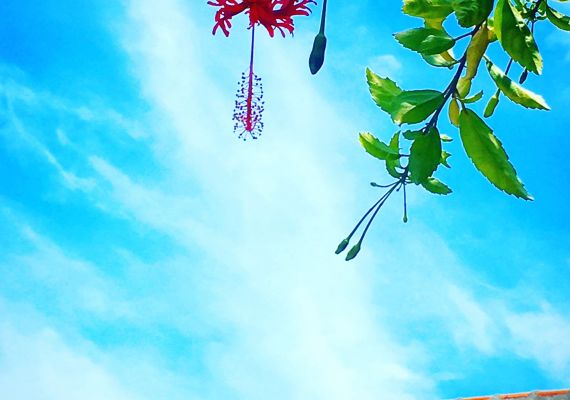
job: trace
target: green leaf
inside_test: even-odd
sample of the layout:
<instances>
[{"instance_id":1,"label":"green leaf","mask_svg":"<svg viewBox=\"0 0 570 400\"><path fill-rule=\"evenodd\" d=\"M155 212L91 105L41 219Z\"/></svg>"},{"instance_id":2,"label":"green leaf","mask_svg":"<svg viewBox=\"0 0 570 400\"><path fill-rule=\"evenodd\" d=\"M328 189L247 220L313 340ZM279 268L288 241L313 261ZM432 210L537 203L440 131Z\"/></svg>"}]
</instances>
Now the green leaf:
<instances>
[{"instance_id":1,"label":"green leaf","mask_svg":"<svg viewBox=\"0 0 570 400\"><path fill-rule=\"evenodd\" d=\"M393 81L388 78L382 78L367 68L366 71L367 80L372 98L381 109L387 113L391 114L394 108L394 100L402 91Z\"/></svg>"},{"instance_id":2,"label":"green leaf","mask_svg":"<svg viewBox=\"0 0 570 400\"><path fill-rule=\"evenodd\" d=\"M462 77L458 80L457 86L456 84L456 89L459 97L462 98L467 97L470 92L472 84L472 78Z\"/></svg>"},{"instance_id":3,"label":"green leaf","mask_svg":"<svg viewBox=\"0 0 570 400\"><path fill-rule=\"evenodd\" d=\"M494 29L498 39L506 52L517 62L528 70L537 74L541 74L543 64L542 59L532 33L526 24L524 19L519 12L510 2L510 0L498 0L494 16Z\"/></svg>"},{"instance_id":4,"label":"green leaf","mask_svg":"<svg viewBox=\"0 0 570 400\"><path fill-rule=\"evenodd\" d=\"M415 140L416 138L423 135L423 132L420 130L406 130L408 131L404 131L403 134L404 138L411 141Z\"/></svg>"},{"instance_id":5,"label":"green leaf","mask_svg":"<svg viewBox=\"0 0 570 400\"><path fill-rule=\"evenodd\" d=\"M466 70L465 74L458 82L456 87L460 97L462 98L467 97L471 89L472 81L476 75L482 59L490 43L488 26L485 22L471 39L467 48L466 55Z\"/></svg>"},{"instance_id":6,"label":"green leaf","mask_svg":"<svg viewBox=\"0 0 570 400\"><path fill-rule=\"evenodd\" d=\"M422 182L422 186L427 190L432 193L442 195L447 195L453 192L452 191L447 185L446 185L437 179L432 177L430 177L424 182Z\"/></svg>"},{"instance_id":7,"label":"green leaf","mask_svg":"<svg viewBox=\"0 0 570 400\"><path fill-rule=\"evenodd\" d=\"M512 101L527 108L535 109L550 110L544 99L539 95L529 91L510 79L501 69L488 60L486 63L490 75L500 90Z\"/></svg>"},{"instance_id":8,"label":"green leaf","mask_svg":"<svg viewBox=\"0 0 570 400\"><path fill-rule=\"evenodd\" d=\"M550 22L560 29L567 31L570 31L570 17L562 14L548 6L546 8L546 15Z\"/></svg>"},{"instance_id":9,"label":"green leaf","mask_svg":"<svg viewBox=\"0 0 570 400\"><path fill-rule=\"evenodd\" d=\"M522 3L522 1L520 0L514 0L514 2L515 6L518 11L522 12L526 9Z\"/></svg>"},{"instance_id":10,"label":"green leaf","mask_svg":"<svg viewBox=\"0 0 570 400\"><path fill-rule=\"evenodd\" d=\"M404 91L395 97L392 103L393 108L391 115L394 122L398 124L406 123L411 124L418 123L423 121L437 110L443 104L444 98L443 93L433 90L416 90L414 91Z\"/></svg>"},{"instance_id":11,"label":"green leaf","mask_svg":"<svg viewBox=\"0 0 570 400\"><path fill-rule=\"evenodd\" d=\"M476 75L481 61L490 43L489 36L489 30L487 24L484 23L470 41L467 49L466 72L465 77L472 80Z\"/></svg>"},{"instance_id":12,"label":"green leaf","mask_svg":"<svg viewBox=\"0 0 570 400\"><path fill-rule=\"evenodd\" d=\"M487 20L487 23L486 23L488 30L488 38L491 43L494 42L498 40L495 32L494 25L494 16L490 16Z\"/></svg>"},{"instance_id":13,"label":"green leaf","mask_svg":"<svg viewBox=\"0 0 570 400\"><path fill-rule=\"evenodd\" d=\"M441 141L444 142L452 142L453 140L453 138L449 136L444 134L440 134Z\"/></svg>"},{"instance_id":14,"label":"green leaf","mask_svg":"<svg viewBox=\"0 0 570 400\"><path fill-rule=\"evenodd\" d=\"M443 67L451 69L454 65L458 63L458 60L453 59L449 59L443 56L444 53L441 54L437 54L431 55L421 54L422 58L429 64L436 67Z\"/></svg>"},{"instance_id":15,"label":"green leaf","mask_svg":"<svg viewBox=\"0 0 570 400\"><path fill-rule=\"evenodd\" d=\"M370 133L361 133L359 136L359 140L361 144L368 153L376 158L382 160L386 160L389 158L395 158L399 157L399 153L384 143L379 140Z\"/></svg>"},{"instance_id":16,"label":"green leaf","mask_svg":"<svg viewBox=\"0 0 570 400\"><path fill-rule=\"evenodd\" d=\"M533 200L518 177L515 170L508 157L500 141L482 119L474 112L468 109L463 109L460 116L460 133L464 148L468 156L472 161L477 169L495 186L506 193L528 200Z\"/></svg>"},{"instance_id":17,"label":"green leaf","mask_svg":"<svg viewBox=\"0 0 570 400\"><path fill-rule=\"evenodd\" d=\"M408 166L410 174L410 180L416 184L420 184L430 177L437 168L440 162L442 149L440 135L436 128L431 128L427 134L417 137L412 144Z\"/></svg>"},{"instance_id":18,"label":"green leaf","mask_svg":"<svg viewBox=\"0 0 570 400\"><path fill-rule=\"evenodd\" d=\"M494 0L453 0L452 5L456 15L459 24L463 27L471 27L479 24L486 20L492 11Z\"/></svg>"},{"instance_id":19,"label":"green leaf","mask_svg":"<svg viewBox=\"0 0 570 400\"><path fill-rule=\"evenodd\" d=\"M483 97L484 93L482 90L480 91L474 95L463 99L461 101L465 104L469 104L474 103L478 101Z\"/></svg>"},{"instance_id":20,"label":"green leaf","mask_svg":"<svg viewBox=\"0 0 570 400\"><path fill-rule=\"evenodd\" d=\"M427 55L432 55L439 54L453 47L456 41L444 31L431 28L416 28L397 33L394 35L397 41L405 47L416 52Z\"/></svg>"},{"instance_id":21,"label":"green leaf","mask_svg":"<svg viewBox=\"0 0 570 400\"><path fill-rule=\"evenodd\" d=\"M449 157L450 157L453 155L446 151L442 151L441 157L440 164L446 167L447 168L451 168L450 164L448 162Z\"/></svg>"},{"instance_id":22,"label":"green leaf","mask_svg":"<svg viewBox=\"0 0 570 400\"><path fill-rule=\"evenodd\" d=\"M401 178L401 173L398 172L397 168L401 168L400 157L394 158L389 156L386 160L386 170L392 177L397 178ZM391 139L389 146L393 151L399 154L400 150L399 144L400 132L396 132Z\"/></svg>"},{"instance_id":23,"label":"green leaf","mask_svg":"<svg viewBox=\"0 0 570 400\"><path fill-rule=\"evenodd\" d=\"M444 19L454 11L451 4L451 0L404 0L404 5L402 10L405 14L426 19Z\"/></svg>"}]
</instances>

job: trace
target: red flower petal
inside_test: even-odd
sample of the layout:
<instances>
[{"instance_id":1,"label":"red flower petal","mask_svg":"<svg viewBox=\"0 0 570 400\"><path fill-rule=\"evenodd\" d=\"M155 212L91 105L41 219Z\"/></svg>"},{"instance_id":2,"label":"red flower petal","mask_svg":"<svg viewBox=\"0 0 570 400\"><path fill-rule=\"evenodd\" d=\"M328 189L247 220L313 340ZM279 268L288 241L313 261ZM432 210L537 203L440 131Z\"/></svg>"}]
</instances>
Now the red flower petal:
<instances>
[{"instance_id":1,"label":"red flower petal","mask_svg":"<svg viewBox=\"0 0 570 400\"><path fill-rule=\"evenodd\" d=\"M245 12L249 15L250 27L259 24L264 26L272 38L276 29L284 36L286 31L292 34L294 30L294 26L292 17L296 16L309 15L310 11L309 4L316 4L314 0L211 0L206 3L219 8L216 13L213 34L215 34L218 28L222 29L225 35L229 37L229 30L231 27L231 19L236 15Z\"/></svg>"}]
</instances>

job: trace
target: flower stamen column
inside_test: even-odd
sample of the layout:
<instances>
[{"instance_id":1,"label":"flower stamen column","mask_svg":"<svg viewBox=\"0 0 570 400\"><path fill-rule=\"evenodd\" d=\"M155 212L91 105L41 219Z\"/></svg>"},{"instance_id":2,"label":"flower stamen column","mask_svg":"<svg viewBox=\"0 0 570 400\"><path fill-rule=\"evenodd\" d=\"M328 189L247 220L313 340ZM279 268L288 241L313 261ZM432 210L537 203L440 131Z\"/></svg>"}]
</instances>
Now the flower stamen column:
<instances>
[{"instance_id":1,"label":"flower stamen column","mask_svg":"<svg viewBox=\"0 0 570 400\"><path fill-rule=\"evenodd\" d=\"M267 31L272 38L277 29L284 38L286 31L292 34L294 30L293 17L302 15L306 16L310 14L309 4L316 4L314 0L210 0L207 4L220 8L216 11L213 35L220 28L227 37L231 26L231 20L234 16L244 12L249 15L249 27L252 31L249 71L242 74L237 93L233 118L235 122L234 131L240 139L247 140L247 138L257 139L261 135L264 125L262 121L262 114L264 110L263 92L261 80L255 73L253 68L255 41L255 27L261 24Z\"/></svg>"},{"instance_id":2,"label":"flower stamen column","mask_svg":"<svg viewBox=\"0 0 570 400\"><path fill-rule=\"evenodd\" d=\"M253 66L254 62L255 34L255 26L251 27L252 32L251 39L251 48L249 70L247 74L243 73L239 85L233 118L235 122L234 129L234 133L238 133L238 138L245 140L249 137L256 140L261 134L263 129L262 114L264 110L263 91L261 80L254 72Z\"/></svg>"}]
</instances>

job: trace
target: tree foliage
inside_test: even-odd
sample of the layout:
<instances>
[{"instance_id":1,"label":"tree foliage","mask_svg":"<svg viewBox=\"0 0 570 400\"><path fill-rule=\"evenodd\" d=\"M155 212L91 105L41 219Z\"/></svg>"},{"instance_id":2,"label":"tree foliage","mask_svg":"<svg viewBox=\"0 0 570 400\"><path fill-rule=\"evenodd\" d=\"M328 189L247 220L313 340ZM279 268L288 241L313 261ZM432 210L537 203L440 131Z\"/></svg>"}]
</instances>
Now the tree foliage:
<instances>
[{"instance_id":1,"label":"tree foliage","mask_svg":"<svg viewBox=\"0 0 570 400\"><path fill-rule=\"evenodd\" d=\"M393 38L404 47L419 54L424 61L435 68L447 68L452 71L449 83L442 91L429 88L405 90L388 77L382 77L367 68L366 77L371 97L381 110L389 115L397 127L397 131L387 143L369 133L360 134L360 142L366 152L383 163L394 181L387 185L371 184L385 189L385 193L365 214L347 238L343 240L337 249L337 255L347 249L352 238L368 218L358 241L348 252L346 259L351 260L358 254L370 225L389 197L400 190L404 195L404 223L408 220L406 200L406 186L417 185L433 194L448 195L453 191L435 176L441 167L450 167L447 161L451 154L445 150L445 144L452 138L441 134L438 127L441 115L446 107L450 123L458 128L460 140L467 155L477 169L492 185L506 193L525 200L533 199L518 176L501 142L486 121L496 110L502 96L525 108L540 110L550 110L544 98L522 86L530 73L540 75L543 68L543 60L534 36L535 24L546 20L561 30L570 31L570 18L556 10L556 2L568 2L564 0L403 0L403 14L422 19L422 25L395 34ZM485 98L483 92L471 93L472 84L483 64L497 90L488 98L482 117L472 106ZM499 46L508 55L509 61L504 70L495 64L486 54L491 46ZM443 25L452 24L453 20L465 33L453 38ZM510 75L514 63L520 65L522 71L517 80ZM324 47L320 48L316 40L313 52L321 54L320 60L324 60ZM460 58L453 55L458 49L462 49ZM324 21L319 34L324 38Z\"/></svg>"}]
</instances>

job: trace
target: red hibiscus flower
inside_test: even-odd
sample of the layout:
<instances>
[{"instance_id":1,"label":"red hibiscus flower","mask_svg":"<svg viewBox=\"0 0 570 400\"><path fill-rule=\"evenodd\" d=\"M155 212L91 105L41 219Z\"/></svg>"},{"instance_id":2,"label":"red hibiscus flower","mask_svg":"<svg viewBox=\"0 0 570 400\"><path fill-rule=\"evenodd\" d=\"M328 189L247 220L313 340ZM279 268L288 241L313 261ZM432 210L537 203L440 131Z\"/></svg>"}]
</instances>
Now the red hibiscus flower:
<instances>
[{"instance_id":1,"label":"red hibiscus flower","mask_svg":"<svg viewBox=\"0 0 570 400\"><path fill-rule=\"evenodd\" d=\"M231 27L231 19L236 15L244 12L249 15L250 23L250 27L260 24L264 26L272 38L276 28L285 36L285 30L292 34L294 30L294 26L292 18L295 16L306 16L310 14L310 10L308 6L311 3L316 4L314 0L210 0L208 4L219 8L216 14L215 19L216 23L213 29L214 35L219 27L221 28L225 35L229 37L229 30Z\"/></svg>"},{"instance_id":2,"label":"red hibiscus flower","mask_svg":"<svg viewBox=\"0 0 570 400\"><path fill-rule=\"evenodd\" d=\"M243 74L239 84L233 119L235 121L234 132L238 133L238 137L245 140L249 137L256 139L260 136L263 128L262 115L264 109L263 94L261 80L253 71L254 51L255 27L262 24L272 38L277 29L284 37L287 31L292 35L294 30L293 16L306 16L310 14L309 4L316 4L314 0L210 0L207 4L220 8L216 11L213 35L220 28L228 37L232 18L241 13L246 13L249 17L249 27L252 32L249 72Z\"/></svg>"}]
</instances>

